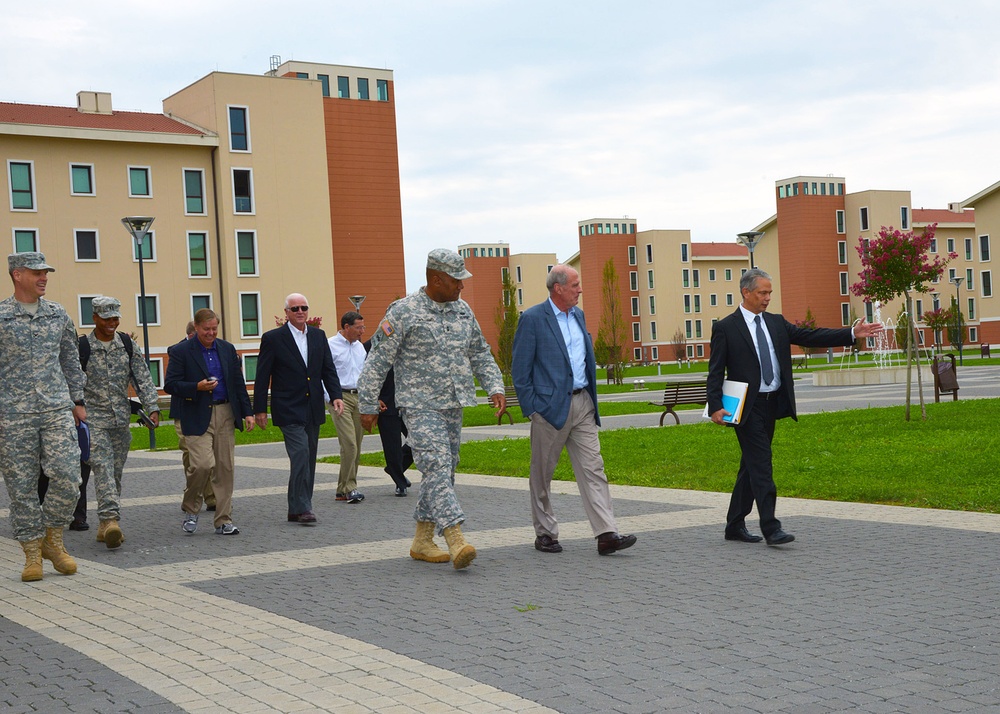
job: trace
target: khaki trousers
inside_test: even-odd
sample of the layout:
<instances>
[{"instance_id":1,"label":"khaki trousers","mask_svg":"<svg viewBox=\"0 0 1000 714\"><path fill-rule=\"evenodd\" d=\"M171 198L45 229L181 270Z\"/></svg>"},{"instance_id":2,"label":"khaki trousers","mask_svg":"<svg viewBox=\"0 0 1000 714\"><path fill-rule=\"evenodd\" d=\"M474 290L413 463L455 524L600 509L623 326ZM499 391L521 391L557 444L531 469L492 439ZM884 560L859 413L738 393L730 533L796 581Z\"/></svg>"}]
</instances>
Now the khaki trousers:
<instances>
[{"instance_id":1,"label":"khaki trousers","mask_svg":"<svg viewBox=\"0 0 1000 714\"><path fill-rule=\"evenodd\" d=\"M214 522L216 528L231 521L231 505L234 486L234 458L235 450L234 419L232 404L214 405L208 429L201 435L186 435L185 440L188 451L190 468L187 474L187 483L183 499L182 508L186 513L197 514L201 511L203 495L206 485L210 480L216 499L216 508Z\"/></svg>"},{"instance_id":2,"label":"khaki trousers","mask_svg":"<svg viewBox=\"0 0 1000 714\"><path fill-rule=\"evenodd\" d=\"M343 395L344 409L342 414L338 416L328 404L328 409L333 417L339 443L341 466L336 494L347 494L357 489L357 473L361 454L360 449L363 437L363 432L358 405L358 395L345 391Z\"/></svg>"}]
</instances>

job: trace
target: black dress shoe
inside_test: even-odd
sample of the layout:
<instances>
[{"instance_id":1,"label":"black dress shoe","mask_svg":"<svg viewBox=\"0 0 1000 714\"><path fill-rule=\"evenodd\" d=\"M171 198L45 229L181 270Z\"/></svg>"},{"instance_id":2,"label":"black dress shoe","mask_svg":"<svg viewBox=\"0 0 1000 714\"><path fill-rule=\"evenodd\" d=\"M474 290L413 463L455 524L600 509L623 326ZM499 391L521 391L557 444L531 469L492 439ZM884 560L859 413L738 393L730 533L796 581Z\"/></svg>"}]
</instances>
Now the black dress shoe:
<instances>
[{"instance_id":1,"label":"black dress shoe","mask_svg":"<svg viewBox=\"0 0 1000 714\"><path fill-rule=\"evenodd\" d=\"M609 555L620 550L623 550L632 546L638 541L635 535L627 535L623 536L616 533L606 533L598 536L597 548L600 555Z\"/></svg>"},{"instance_id":2,"label":"black dress shoe","mask_svg":"<svg viewBox=\"0 0 1000 714\"><path fill-rule=\"evenodd\" d=\"M563 548L557 539L553 539L550 535L542 535L536 537L534 544L535 549L542 552L551 553L557 553L562 552Z\"/></svg>"},{"instance_id":3,"label":"black dress shoe","mask_svg":"<svg viewBox=\"0 0 1000 714\"><path fill-rule=\"evenodd\" d=\"M749 533L745 525L733 530L727 529L725 533L725 539L729 541L739 541L747 543L756 543L764 540L761 536Z\"/></svg>"},{"instance_id":4,"label":"black dress shoe","mask_svg":"<svg viewBox=\"0 0 1000 714\"><path fill-rule=\"evenodd\" d=\"M772 546L787 544L795 540L794 535L785 532L779 529L766 537L767 545Z\"/></svg>"},{"instance_id":5,"label":"black dress shoe","mask_svg":"<svg viewBox=\"0 0 1000 714\"><path fill-rule=\"evenodd\" d=\"M396 487L395 492L395 496L400 497L405 497L407 494L406 487Z\"/></svg>"},{"instance_id":6,"label":"black dress shoe","mask_svg":"<svg viewBox=\"0 0 1000 714\"><path fill-rule=\"evenodd\" d=\"M299 516L302 514L295 514L289 513L287 517L288 522L298 522Z\"/></svg>"},{"instance_id":7,"label":"black dress shoe","mask_svg":"<svg viewBox=\"0 0 1000 714\"><path fill-rule=\"evenodd\" d=\"M75 531L84 531L89 530L90 526L86 521L74 520L69 524L69 529Z\"/></svg>"},{"instance_id":8,"label":"black dress shoe","mask_svg":"<svg viewBox=\"0 0 1000 714\"><path fill-rule=\"evenodd\" d=\"M301 524L305 524L310 525L317 523L317 519L315 515L310 511L306 511L298 515L297 522Z\"/></svg>"},{"instance_id":9,"label":"black dress shoe","mask_svg":"<svg viewBox=\"0 0 1000 714\"><path fill-rule=\"evenodd\" d=\"M405 488L410 488L412 485L408 478L407 479L404 475L405 484Z\"/></svg>"}]
</instances>

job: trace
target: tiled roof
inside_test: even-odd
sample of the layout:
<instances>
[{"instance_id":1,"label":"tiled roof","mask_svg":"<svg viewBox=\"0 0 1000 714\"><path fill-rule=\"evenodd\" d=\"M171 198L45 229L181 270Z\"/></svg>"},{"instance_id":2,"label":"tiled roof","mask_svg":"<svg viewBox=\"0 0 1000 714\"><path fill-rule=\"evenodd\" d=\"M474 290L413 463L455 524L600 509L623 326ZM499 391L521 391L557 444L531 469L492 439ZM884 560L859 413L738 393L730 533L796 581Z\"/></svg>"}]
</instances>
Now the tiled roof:
<instances>
[{"instance_id":1,"label":"tiled roof","mask_svg":"<svg viewBox=\"0 0 1000 714\"><path fill-rule=\"evenodd\" d=\"M975 224L975 219L974 210L970 209L965 209L961 213L945 209L919 209L913 208L913 221L916 223L926 224L935 223L962 223Z\"/></svg>"},{"instance_id":2,"label":"tiled roof","mask_svg":"<svg viewBox=\"0 0 1000 714\"><path fill-rule=\"evenodd\" d=\"M24 124L46 126L177 134L202 135L202 131L161 114L115 111L110 114L84 113L73 107L50 106L0 102L0 123Z\"/></svg>"},{"instance_id":3,"label":"tiled roof","mask_svg":"<svg viewBox=\"0 0 1000 714\"><path fill-rule=\"evenodd\" d=\"M692 257L723 257L746 258L748 254L747 248L741 244L731 243L718 243L712 242L708 243L696 242L691 242L691 251Z\"/></svg>"}]
</instances>

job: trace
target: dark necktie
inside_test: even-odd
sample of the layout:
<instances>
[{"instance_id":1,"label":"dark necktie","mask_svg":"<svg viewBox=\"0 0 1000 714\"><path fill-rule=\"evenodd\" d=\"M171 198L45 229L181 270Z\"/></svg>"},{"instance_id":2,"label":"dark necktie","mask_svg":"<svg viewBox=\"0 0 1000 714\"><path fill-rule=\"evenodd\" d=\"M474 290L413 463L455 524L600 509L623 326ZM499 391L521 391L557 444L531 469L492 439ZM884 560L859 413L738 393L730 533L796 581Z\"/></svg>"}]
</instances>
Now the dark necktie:
<instances>
[{"instance_id":1,"label":"dark necktie","mask_svg":"<svg viewBox=\"0 0 1000 714\"><path fill-rule=\"evenodd\" d=\"M756 326L756 333L758 352L763 380L766 385L770 385L774 378L772 362L771 361L766 336L761 323L761 316L757 315L754 319Z\"/></svg>"}]
</instances>

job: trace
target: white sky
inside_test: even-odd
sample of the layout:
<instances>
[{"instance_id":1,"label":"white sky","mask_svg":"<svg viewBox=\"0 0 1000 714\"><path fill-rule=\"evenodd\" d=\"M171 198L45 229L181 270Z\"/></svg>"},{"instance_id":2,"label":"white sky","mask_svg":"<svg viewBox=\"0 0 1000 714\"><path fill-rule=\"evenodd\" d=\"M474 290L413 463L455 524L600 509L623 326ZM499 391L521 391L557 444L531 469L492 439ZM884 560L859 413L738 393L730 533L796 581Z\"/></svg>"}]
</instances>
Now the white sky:
<instances>
[{"instance_id":1,"label":"white sky","mask_svg":"<svg viewBox=\"0 0 1000 714\"><path fill-rule=\"evenodd\" d=\"M914 207L943 208L1000 180L1000 4L991 0L815 1L537 0L385 0L266 3L255 0L175 0L154 3L47 0L5 6L0 29L0 62L9 69L0 85L0 100L71 106L79 89L111 91L115 109L160 112L162 99L214 70L263 74L271 57L386 68L394 70L408 290L421 286L427 250L470 242L508 241L513 252L555 252L562 261L577 251L576 221L594 217L633 216L641 229L690 229L695 241L729 241L774 214L773 182L799 174L845 176L848 190L910 189Z\"/></svg>"}]
</instances>

